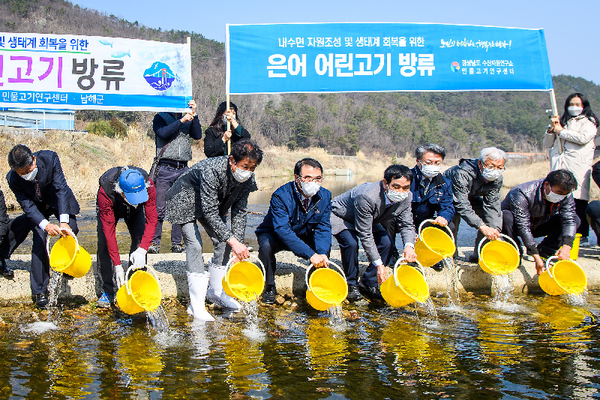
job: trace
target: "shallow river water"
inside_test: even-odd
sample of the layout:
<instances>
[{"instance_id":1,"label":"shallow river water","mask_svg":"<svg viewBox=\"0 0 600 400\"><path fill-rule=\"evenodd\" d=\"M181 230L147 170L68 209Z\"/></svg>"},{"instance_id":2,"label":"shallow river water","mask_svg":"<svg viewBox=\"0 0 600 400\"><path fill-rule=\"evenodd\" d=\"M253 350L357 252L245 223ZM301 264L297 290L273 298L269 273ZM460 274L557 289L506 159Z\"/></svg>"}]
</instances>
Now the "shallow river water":
<instances>
[{"instance_id":1,"label":"shallow river water","mask_svg":"<svg viewBox=\"0 0 600 400\"><path fill-rule=\"evenodd\" d=\"M54 322L38 322L30 307L0 308L7 326L0 329L0 398L191 398L372 399L429 398L494 399L507 398L536 399L600 398L600 332L596 320L600 312L600 293L590 293L584 306L570 305L566 298L543 296L521 296L506 303L498 303L485 296L462 296L460 306L450 306L446 298L434 299L438 317L432 317L411 305L401 309L364 304L343 306L353 314L344 320L330 318L326 312L317 313L301 302L298 307L259 307L258 318L251 323L243 315L225 316L218 312L216 322L194 326L179 302L170 301L167 313L170 323L169 331L158 332L143 318L135 319L111 312L72 304L48 317L46 312L38 317Z\"/></svg>"}]
</instances>

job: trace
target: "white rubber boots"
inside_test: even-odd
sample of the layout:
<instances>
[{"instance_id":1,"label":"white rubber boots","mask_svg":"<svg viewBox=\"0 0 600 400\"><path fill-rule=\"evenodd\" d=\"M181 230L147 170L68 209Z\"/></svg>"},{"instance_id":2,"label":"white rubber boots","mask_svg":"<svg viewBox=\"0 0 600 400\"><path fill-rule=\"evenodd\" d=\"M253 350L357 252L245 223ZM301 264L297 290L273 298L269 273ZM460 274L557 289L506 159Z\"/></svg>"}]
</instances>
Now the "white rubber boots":
<instances>
[{"instance_id":1,"label":"white rubber boots","mask_svg":"<svg viewBox=\"0 0 600 400\"><path fill-rule=\"evenodd\" d=\"M192 315L195 321L214 321L213 316L205 309L205 298L206 298L209 281L209 274L205 272L199 273L193 273L187 272L188 284L190 298L190 302L187 310L188 314Z\"/></svg>"},{"instance_id":2,"label":"white rubber boots","mask_svg":"<svg viewBox=\"0 0 600 400\"><path fill-rule=\"evenodd\" d=\"M219 266L210 261L208 270L210 275L210 285L207 294L207 299L217 306L230 309L237 312L241 309L240 303L226 294L223 289L222 281L226 273L226 268L223 266Z\"/></svg>"}]
</instances>

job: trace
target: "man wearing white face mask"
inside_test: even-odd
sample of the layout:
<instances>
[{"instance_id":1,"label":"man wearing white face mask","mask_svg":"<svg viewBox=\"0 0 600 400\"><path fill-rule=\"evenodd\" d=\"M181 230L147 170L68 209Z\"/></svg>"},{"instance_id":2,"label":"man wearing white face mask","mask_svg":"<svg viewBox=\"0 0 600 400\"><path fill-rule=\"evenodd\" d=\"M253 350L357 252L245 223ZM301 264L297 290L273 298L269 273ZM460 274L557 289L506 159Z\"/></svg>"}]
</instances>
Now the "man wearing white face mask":
<instances>
[{"instance_id":1,"label":"man wearing white face mask","mask_svg":"<svg viewBox=\"0 0 600 400\"><path fill-rule=\"evenodd\" d=\"M259 258L265 267L266 273L265 287L262 297L263 303L274 304L276 293L274 277L276 266L275 253L284 250L291 250L296 256L309 260L316 268L327 266L331 243L331 226L330 222L331 206L331 192L321 186L323 179L323 168L319 162L311 158L304 158L296 163L294 170L294 180L278 188L272 195L268 212L263 221L256 230L259 247Z\"/></svg>"},{"instance_id":2,"label":"man wearing white face mask","mask_svg":"<svg viewBox=\"0 0 600 400\"><path fill-rule=\"evenodd\" d=\"M500 191L503 183L502 175L507 157L505 152L495 147L489 147L481 150L479 159L461 159L458 165L446 170L443 175L452 182L453 202L455 214L449 225L456 239L461 218L470 226L478 230L473 253L469 258L470 262L478 263L478 256L476 252L477 246L484 236L490 240L498 239L502 225L502 220Z\"/></svg>"},{"instance_id":3,"label":"man wearing white face mask","mask_svg":"<svg viewBox=\"0 0 600 400\"><path fill-rule=\"evenodd\" d=\"M32 153L30 149L23 145L17 145L9 152L8 161L11 170L6 177L9 184L24 212L27 216L28 223L18 228L33 232L33 238L31 268L31 288L34 302L38 308L42 309L46 307L48 300L47 286L49 281L49 261L46 249L46 238L48 234L52 236L72 234L76 235L78 231L76 216L79 212L79 205L64 176L58 155L54 151L44 150ZM59 224L51 223L48 219L53 215L58 219ZM16 236L20 237L22 232L18 232Z\"/></svg>"},{"instance_id":4,"label":"man wearing white face mask","mask_svg":"<svg viewBox=\"0 0 600 400\"><path fill-rule=\"evenodd\" d=\"M413 178L411 184L413 221L416 228L426 219L434 219L434 223L443 227L447 225L454 215L454 209L452 201L452 192L450 180L441 174L441 166L446 154L445 150L441 146L434 144L420 145L415 151L416 166L412 168ZM392 220L382 224L395 243L395 225ZM389 265L393 264L393 259L397 259L400 255L394 254ZM432 268L437 270L444 265L440 263Z\"/></svg>"},{"instance_id":5,"label":"man wearing white face mask","mask_svg":"<svg viewBox=\"0 0 600 400\"><path fill-rule=\"evenodd\" d=\"M371 300L383 300L379 287L387 278L385 267L388 263L394 244L381 223L392 219L403 239L404 247L402 256L411 263L416 260L414 245L416 237L411 208L411 197L410 188L413 175L408 167L401 165L392 165L385 170L383 180L379 182L364 183L340 195L333 199L331 221L332 231L340 246L342 262L348 285L348 301L358 301L364 296ZM358 242L359 239L370 263L359 281Z\"/></svg>"},{"instance_id":6,"label":"man wearing white face mask","mask_svg":"<svg viewBox=\"0 0 600 400\"><path fill-rule=\"evenodd\" d=\"M516 240L520 237L529 255L533 255L538 275L544 271L544 262L542 258L557 255L559 259L568 259L577 228L580 221L576 214L574 201L572 193L577 187L577 182L573 174L566 170L557 170L549 173L546 178L521 184L511 189L502 203L503 221L503 227L502 232ZM546 236L538 246L534 239Z\"/></svg>"},{"instance_id":7,"label":"man wearing white face mask","mask_svg":"<svg viewBox=\"0 0 600 400\"><path fill-rule=\"evenodd\" d=\"M225 293L222 286L222 280L225 274L230 252L239 260L245 260L250 256L249 249L244 245L248 197L251 192L258 190L253 171L262 162L263 153L256 143L249 139L242 139L233 144L231 155L204 159L197 163L177 179L166 195L166 219L172 223L181 225L186 251L186 259L190 304L187 312L199 321L210 321L214 318L205 310L204 303L205 297L219 307L240 311L241 305ZM202 224L212 241L214 248L213 258L208 264L208 271L205 270L202 254L202 242L196 221ZM226 215L231 212L231 229L226 225Z\"/></svg>"}]
</instances>

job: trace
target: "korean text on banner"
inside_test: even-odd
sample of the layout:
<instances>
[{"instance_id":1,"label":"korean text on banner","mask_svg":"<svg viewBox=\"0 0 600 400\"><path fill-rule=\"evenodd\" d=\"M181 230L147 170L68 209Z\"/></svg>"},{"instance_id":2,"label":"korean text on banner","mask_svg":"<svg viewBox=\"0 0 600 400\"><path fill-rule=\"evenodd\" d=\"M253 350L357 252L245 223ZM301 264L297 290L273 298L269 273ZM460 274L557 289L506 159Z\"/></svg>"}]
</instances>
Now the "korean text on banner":
<instances>
[{"instance_id":1,"label":"korean text on banner","mask_svg":"<svg viewBox=\"0 0 600 400\"><path fill-rule=\"evenodd\" d=\"M313 92L442 91L503 90L524 90L547 91L553 88L543 30L459 25L394 23L317 23L303 24L227 25L227 49L229 94Z\"/></svg>"},{"instance_id":2,"label":"korean text on banner","mask_svg":"<svg viewBox=\"0 0 600 400\"><path fill-rule=\"evenodd\" d=\"M141 40L88 36L18 33L0 33L0 107L82 109L142 110L155 111L178 111L186 109L188 102L192 97L190 44L175 44Z\"/></svg>"}]
</instances>

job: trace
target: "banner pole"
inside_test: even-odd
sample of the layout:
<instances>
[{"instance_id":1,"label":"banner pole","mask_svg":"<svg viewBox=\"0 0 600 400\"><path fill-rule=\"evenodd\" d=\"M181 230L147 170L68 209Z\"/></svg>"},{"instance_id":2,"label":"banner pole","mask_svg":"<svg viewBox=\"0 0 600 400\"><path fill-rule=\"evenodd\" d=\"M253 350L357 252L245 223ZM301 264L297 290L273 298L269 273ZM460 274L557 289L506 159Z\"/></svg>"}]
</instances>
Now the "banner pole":
<instances>
[{"instance_id":1,"label":"banner pole","mask_svg":"<svg viewBox=\"0 0 600 400\"><path fill-rule=\"evenodd\" d=\"M554 89L550 89L550 98L553 116L559 116L558 113L557 103L556 100L555 93ZM557 135L557 137L559 154L563 154L563 148L561 140Z\"/></svg>"},{"instance_id":2,"label":"banner pole","mask_svg":"<svg viewBox=\"0 0 600 400\"><path fill-rule=\"evenodd\" d=\"M230 47L229 28L229 24L226 24L226 83L226 109L229 110L230 108L230 61L229 63L230 57ZM231 151L231 137L227 142L227 154L230 155ZM229 120L227 120L227 130L229 131L231 128Z\"/></svg>"}]
</instances>

